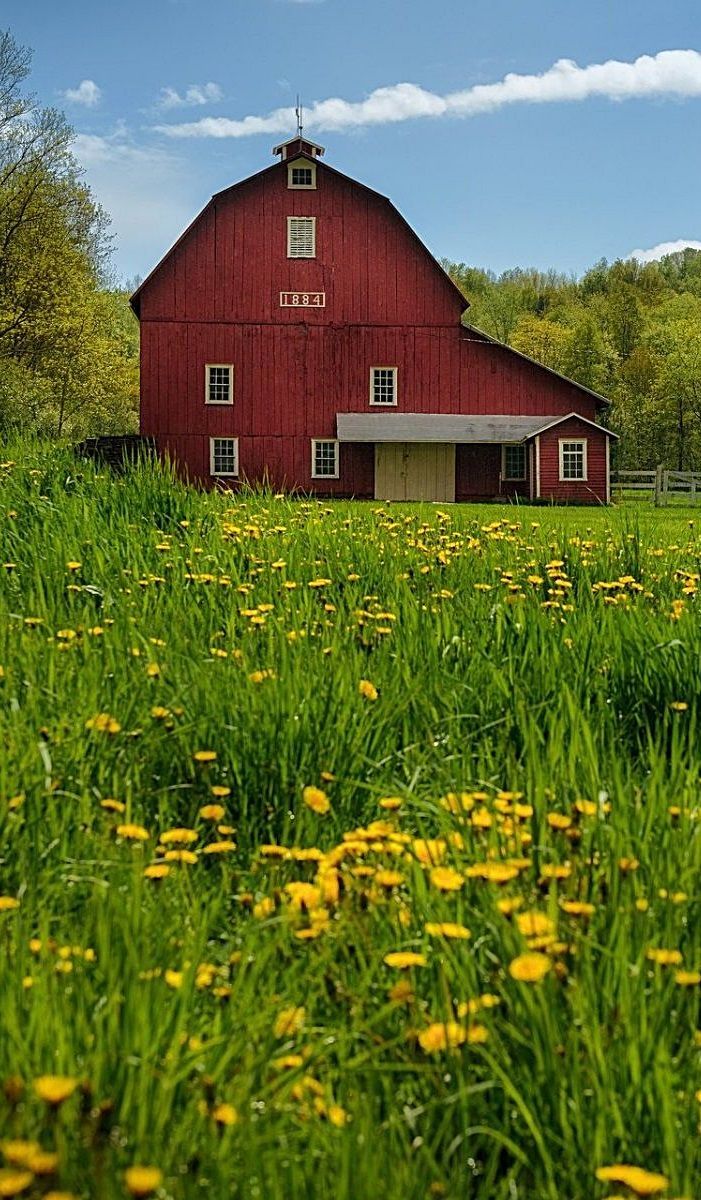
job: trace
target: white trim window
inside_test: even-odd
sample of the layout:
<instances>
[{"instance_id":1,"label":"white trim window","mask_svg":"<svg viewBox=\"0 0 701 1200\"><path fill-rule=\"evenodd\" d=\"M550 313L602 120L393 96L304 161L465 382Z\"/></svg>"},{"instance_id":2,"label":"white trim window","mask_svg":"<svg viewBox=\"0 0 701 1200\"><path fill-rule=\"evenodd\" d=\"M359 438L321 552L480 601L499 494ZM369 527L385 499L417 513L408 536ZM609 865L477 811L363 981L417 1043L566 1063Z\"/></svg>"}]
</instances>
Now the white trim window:
<instances>
[{"instance_id":1,"label":"white trim window","mask_svg":"<svg viewBox=\"0 0 701 1200\"><path fill-rule=\"evenodd\" d=\"M525 481L526 477L526 448L524 443L504 443L502 447L502 479L507 482Z\"/></svg>"},{"instance_id":2,"label":"white trim window","mask_svg":"<svg viewBox=\"0 0 701 1200\"><path fill-rule=\"evenodd\" d=\"M574 482L587 480L587 439L559 439L559 482Z\"/></svg>"},{"instance_id":3,"label":"white trim window","mask_svg":"<svg viewBox=\"0 0 701 1200\"><path fill-rule=\"evenodd\" d=\"M339 479L339 444L337 440L331 439L312 439L311 446L311 474L313 479Z\"/></svg>"},{"instance_id":4,"label":"white trim window","mask_svg":"<svg viewBox=\"0 0 701 1200\"><path fill-rule=\"evenodd\" d=\"M316 164L307 161L302 158L288 164L288 188L294 190L312 190L316 189Z\"/></svg>"},{"instance_id":5,"label":"white trim window","mask_svg":"<svg viewBox=\"0 0 701 1200\"><path fill-rule=\"evenodd\" d=\"M304 216L287 216L287 258L304 258L308 259L316 257L316 218Z\"/></svg>"},{"instance_id":6,"label":"white trim window","mask_svg":"<svg viewBox=\"0 0 701 1200\"><path fill-rule=\"evenodd\" d=\"M233 391L234 369L232 364L205 364L205 403L209 405L233 405Z\"/></svg>"},{"instance_id":7,"label":"white trim window","mask_svg":"<svg viewBox=\"0 0 701 1200\"><path fill-rule=\"evenodd\" d=\"M238 477L239 467L238 438L222 437L210 437L210 475L218 477Z\"/></svg>"},{"instance_id":8,"label":"white trim window","mask_svg":"<svg viewBox=\"0 0 701 1200\"><path fill-rule=\"evenodd\" d=\"M371 406L384 407L397 406L397 395L398 367L378 366L370 368L370 387L369 402Z\"/></svg>"}]
</instances>

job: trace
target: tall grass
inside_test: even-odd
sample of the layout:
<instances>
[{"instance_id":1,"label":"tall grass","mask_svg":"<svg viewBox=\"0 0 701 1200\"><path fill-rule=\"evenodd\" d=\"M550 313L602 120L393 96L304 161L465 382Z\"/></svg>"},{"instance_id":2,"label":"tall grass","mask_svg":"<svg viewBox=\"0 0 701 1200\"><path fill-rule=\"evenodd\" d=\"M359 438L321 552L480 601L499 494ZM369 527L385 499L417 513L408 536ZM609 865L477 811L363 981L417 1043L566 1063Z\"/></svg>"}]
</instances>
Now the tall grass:
<instances>
[{"instance_id":1,"label":"tall grass","mask_svg":"<svg viewBox=\"0 0 701 1200\"><path fill-rule=\"evenodd\" d=\"M5 1136L36 1139L61 1153L56 1186L86 1197L124 1195L123 1169L136 1161L161 1168L165 1196L399 1198L481 1196L502 1200L604 1197L597 1166L630 1161L669 1177L671 1195L693 1196L701 1169L699 987L676 982L679 965L652 962L650 948L679 950L685 971L701 969L699 751L701 633L696 603L701 536L686 514L578 510L329 503L189 491L162 468L143 464L116 479L45 445L18 444L0 470L0 661L2 893L21 902L0 915L5 954L0 979ZM331 849L378 818L386 822L339 862L339 894L318 901L328 920L319 937L300 939L310 913L294 911L286 884L317 879L318 863L262 854L261 845ZM195 863L176 863L160 883L143 877L163 832L183 827L197 832ZM486 1039L429 1054L417 1039L423 1029L448 1021L487 1029ZM534 942L497 905L508 898L551 919L555 932ZM32 1081L47 1073L81 1080L77 1093L52 1110L34 1094ZM540 984L513 979L508 966L529 944L552 964ZM514 878L500 886L469 873L475 863L520 861ZM439 891L430 872L439 855L462 877L459 890ZM392 950L417 950L426 963L402 973L383 963ZM425 922L459 922L472 932L468 941L428 935ZM300 1030L275 1034L281 1009L304 1007ZM302 800L309 785L324 790L331 810L319 815ZM224 835L199 810L212 801L224 805ZM562 899L595 905L590 917L564 912ZM144 826L144 842L116 835L118 825ZM402 873L395 887L376 882L378 869ZM216 840L236 841L235 851L203 853ZM41 1195L49 1184L37 1176L24 1195ZM404 998L390 991L400 978L412 983ZM113 718L112 732L93 725L99 713ZM224 1101L236 1108L236 1123L216 1108ZM389 795L402 798L398 810L378 805Z\"/></svg>"}]
</instances>

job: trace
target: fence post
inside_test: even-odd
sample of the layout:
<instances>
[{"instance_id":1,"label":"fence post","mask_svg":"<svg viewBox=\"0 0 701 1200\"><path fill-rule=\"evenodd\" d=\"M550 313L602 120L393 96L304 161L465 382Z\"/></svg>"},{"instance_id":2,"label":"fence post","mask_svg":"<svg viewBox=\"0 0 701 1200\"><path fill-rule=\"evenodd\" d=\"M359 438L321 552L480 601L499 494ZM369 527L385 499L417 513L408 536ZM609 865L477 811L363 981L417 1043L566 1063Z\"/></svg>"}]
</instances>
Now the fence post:
<instances>
[{"instance_id":1,"label":"fence post","mask_svg":"<svg viewBox=\"0 0 701 1200\"><path fill-rule=\"evenodd\" d=\"M656 469L655 478L654 503L656 507L660 506L662 502L661 498L662 494L663 480L663 469L662 464L658 464Z\"/></svg>"}]
</instances>

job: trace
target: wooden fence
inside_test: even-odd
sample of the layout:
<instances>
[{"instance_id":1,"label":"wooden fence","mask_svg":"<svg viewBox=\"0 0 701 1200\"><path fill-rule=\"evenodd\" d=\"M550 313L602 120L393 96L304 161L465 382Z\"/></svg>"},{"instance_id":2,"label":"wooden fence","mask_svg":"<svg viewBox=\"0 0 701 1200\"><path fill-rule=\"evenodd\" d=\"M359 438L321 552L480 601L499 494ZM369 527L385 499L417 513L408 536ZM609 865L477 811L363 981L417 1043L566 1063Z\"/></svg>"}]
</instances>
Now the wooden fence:
<instances>
[{"instance_id":1,"label":"wooden fence","mask_svg":"<svg viewBox=\"0 0 701 1200\"><path fill-rule=\"evenodd\" d=\"M677 499L683 503L695 504L701 496L701 472L679 471L664 468L660 465L654 470L623 470L611 473L611 481L612 498L650 499L656 506L665 506Z\"/></svg>"}]
</instances>

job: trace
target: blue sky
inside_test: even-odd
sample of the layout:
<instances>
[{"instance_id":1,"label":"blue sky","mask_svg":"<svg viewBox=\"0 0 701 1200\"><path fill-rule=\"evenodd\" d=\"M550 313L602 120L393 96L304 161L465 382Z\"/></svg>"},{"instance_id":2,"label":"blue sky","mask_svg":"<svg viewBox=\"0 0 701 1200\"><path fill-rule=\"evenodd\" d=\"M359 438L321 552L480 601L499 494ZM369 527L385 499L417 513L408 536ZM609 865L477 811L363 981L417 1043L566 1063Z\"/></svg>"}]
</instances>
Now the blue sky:
<instances>
[{"instance_id":1,"label":"blue sky","mask_svg":"<svg viewBox=\"0 0 701 1200\"><path fill-rule=\"evenodd\" d=\"M116 240L115 267L120 277L144 276L213 192L269 164L272 145L292 129L288 111L299 89L305 101L309 134L327 146L327 162L389 195L435 254L499 270L518 265L580 272L602 256L610 259L680 241L701 241L701 163L697 133L701 116L701 25L697 0L488 0L168 0L0 0L0 23L34 51L32 86L42 102L64 108L77 132L76 150L93 190L112 217Z\"/></svg>"}]
</instances>

